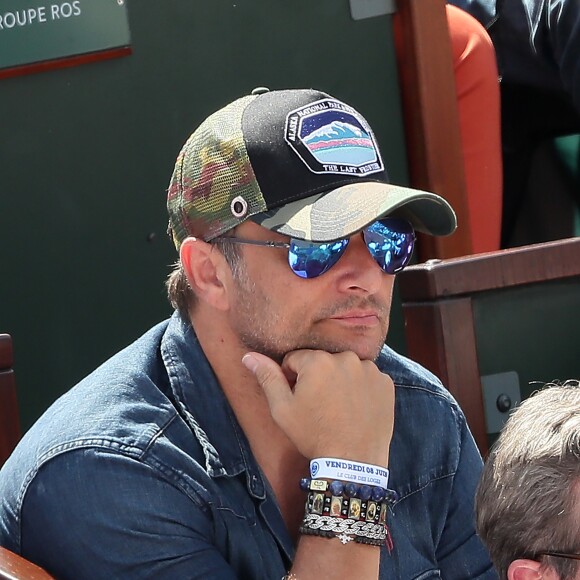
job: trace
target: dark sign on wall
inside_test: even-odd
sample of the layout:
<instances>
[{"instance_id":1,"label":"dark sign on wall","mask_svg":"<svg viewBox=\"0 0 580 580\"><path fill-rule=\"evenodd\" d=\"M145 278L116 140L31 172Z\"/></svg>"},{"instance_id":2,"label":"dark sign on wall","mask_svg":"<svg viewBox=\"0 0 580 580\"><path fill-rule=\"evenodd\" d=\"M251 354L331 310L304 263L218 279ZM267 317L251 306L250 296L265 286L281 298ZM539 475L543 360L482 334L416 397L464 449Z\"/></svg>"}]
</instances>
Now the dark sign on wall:
<instances>
[{"instance_id":1,"label":"dark sign on wall","mask_svg":"<svg viewBox=\"0 0 580 580\"><path fill-rule=\"evenodd\" d=\"M111 57L130 53L130 34L125 0L0 0L0 76L4 76Z\"/></svg>"}]
</instances>

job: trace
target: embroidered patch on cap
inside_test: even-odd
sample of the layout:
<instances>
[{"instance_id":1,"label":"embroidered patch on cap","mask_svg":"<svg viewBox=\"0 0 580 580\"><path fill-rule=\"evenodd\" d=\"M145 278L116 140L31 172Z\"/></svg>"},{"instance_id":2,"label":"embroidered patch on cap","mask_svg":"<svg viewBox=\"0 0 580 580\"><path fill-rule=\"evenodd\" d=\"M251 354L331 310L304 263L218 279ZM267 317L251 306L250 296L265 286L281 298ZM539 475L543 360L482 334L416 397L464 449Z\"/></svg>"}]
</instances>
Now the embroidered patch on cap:
<instances>
[{"instance_id":1,"label":"embroidered patch on cap","mask_svg":"<svg viewBox=\"0 0 580 580\"><path fill-rule=\"evenodd\" d=\"M285 140L313 173L348 174L362 176L383 171L384 167L373 133L364 118L353 108L339 101L332 99L324 99L292 111L287 115L285 131Z\"/></svg>"}]
</instances>

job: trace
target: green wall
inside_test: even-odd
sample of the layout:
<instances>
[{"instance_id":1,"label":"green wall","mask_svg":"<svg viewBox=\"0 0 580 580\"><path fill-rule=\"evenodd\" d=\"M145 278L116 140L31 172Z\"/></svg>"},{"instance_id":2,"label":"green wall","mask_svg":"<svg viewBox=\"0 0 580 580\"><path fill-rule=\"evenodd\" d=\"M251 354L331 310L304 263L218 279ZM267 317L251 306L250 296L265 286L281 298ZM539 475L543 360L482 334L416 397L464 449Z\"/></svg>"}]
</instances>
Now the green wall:
<instances>
[{"instance_id":1,"label":"green wall","mask_svg":"<svg viewBox=\"0 0 580 580\"><path fill-rule=\"evenodd\" d=\"M484 376L513 372L517 373L521 401L549 382L580 378L580 359L578 355L577 336L580 325L580 295L578 278L490 291L477 296L472 303L480 374ZM488 444L491 448L500 433L488 433Z\"/></svg>"},{"instance_id":2,"label":"green wall","mask_svg":"<svg viewBox=\"0 0 580 580\"><path fill-rule=\"evenodd\" d=\"M482 293L474 302L474 316L480 375L486 375L514 371L518 373L522 399L529 397L532 392L542 387L547 382L580 378L580 360L578 348L578 329L580 325L580 303L579 280L573 279Z\"/></svg>"},{"instance_id":3,"label":"green wall","mask_svg":"<svg viewBox=\"0 0 580 580\"><path fill-rule=\"evenodd\" d=\"M12 333L23 428L27 427L58 396L105 359L171 312L164 296L163 281L176 254L166 235L165 192L177 153L190 132L213 110L263 84L273 89L306 86L318 87L359 108L374 127L393 180L404 184L407 178L390 15L357 21L351 19L348 1L329 0L282 2L278 0L213 0L203 3L190 0L128 0L133 55L122 58L1 80L0 202L0 331ZM402 319L397 305L391 340L397 347L402 345Z\"/></svg>"}]
</instances>

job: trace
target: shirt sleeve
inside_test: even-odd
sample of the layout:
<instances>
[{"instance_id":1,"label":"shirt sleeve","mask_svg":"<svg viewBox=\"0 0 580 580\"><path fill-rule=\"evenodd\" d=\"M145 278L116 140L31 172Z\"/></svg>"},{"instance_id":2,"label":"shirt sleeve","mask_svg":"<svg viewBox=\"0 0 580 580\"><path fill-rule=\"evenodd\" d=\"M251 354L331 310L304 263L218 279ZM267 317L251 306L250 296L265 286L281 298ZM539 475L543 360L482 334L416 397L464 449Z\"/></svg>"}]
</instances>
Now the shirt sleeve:
<instances>
[{"instance_id":1,"label":"shirt sleeve","mask_svg":"<svg viewBox=\"0 0 580 580\"><path fill-rule=\"evenodd\" d=\"M541 35L536 41L533 37L533 29L530 33L533 49L538 53L543 54L546 60L555 59L559 69L560 78L565 89L571 95L576 111L580 114L580 4L575 0L550 0L544 3L544 9L547 13L538 15L538 20L530 25L538 27L547 26L550 42L545 44ZM551 49L545 48L547 44Z\"/></svg>"},{"instance_id":2,"label":"shirt sleeve","mask_svg":"<svg viewBox=\"0 0 580 580\"><path fill-rule=\"evenodd\" d=\"M63 580L71 579L152 578L158 579L201 578L235 579L236 575L212 543L213 523L208 507L192 494L164 478L162 472L129 457L115 453L91 448L70 451L53 458L41 468L26 490L22 508L21 543L22 554L44 567L56 577Z\"/></svg>"},{"instance_id":3,"label":"shirt sleeve","mask_svg":"<svg viewBox=\"0 0 580 580\"><path fill-rule=\"evenodd\" d=\"M448 3L456 6L464 10L469 13L477 19L478 19L483 26L487 26L495 16L496 12L496 0L449 0Z\"/></svg>"},{"instance_id":4,"label":"shirt sleeve","mask_svg":"<svg viewBox=\"0 0 580 580\"><path fill-rule=\"evenodd\" d=\"M442 578L449 579L463 580L467 578L472 579L498 580L498 575L491 563L488 552L475 532L474 498L482 467L481 457L462 414L461 413L460 451L457 469L454 477L451 495L447 508L447 517L443 532L438 546L437 555Z\"/></svg>"}]
</instances>

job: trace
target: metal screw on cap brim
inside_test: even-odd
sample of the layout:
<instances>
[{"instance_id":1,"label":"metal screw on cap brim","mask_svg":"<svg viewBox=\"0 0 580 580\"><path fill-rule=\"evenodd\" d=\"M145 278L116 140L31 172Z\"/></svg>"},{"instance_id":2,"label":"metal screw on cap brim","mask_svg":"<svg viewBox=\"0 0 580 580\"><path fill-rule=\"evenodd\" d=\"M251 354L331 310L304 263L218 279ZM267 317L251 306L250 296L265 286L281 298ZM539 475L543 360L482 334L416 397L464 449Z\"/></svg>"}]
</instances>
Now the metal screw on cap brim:
<instances>
[{"instance_id":1,"label":"metal screw on cap brim","mask_svg":"<svg viewBox=\"0 0 580 580\"><path fill-rule=\"evenodd\" d=\"M271 90L267 87L260 86L255 88L251 91L251 95L260 95L266 93L270 91Z\"/></svg>"}]
</instances>

